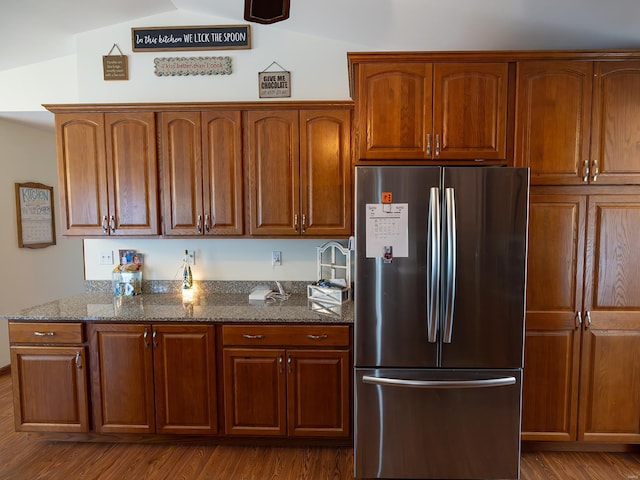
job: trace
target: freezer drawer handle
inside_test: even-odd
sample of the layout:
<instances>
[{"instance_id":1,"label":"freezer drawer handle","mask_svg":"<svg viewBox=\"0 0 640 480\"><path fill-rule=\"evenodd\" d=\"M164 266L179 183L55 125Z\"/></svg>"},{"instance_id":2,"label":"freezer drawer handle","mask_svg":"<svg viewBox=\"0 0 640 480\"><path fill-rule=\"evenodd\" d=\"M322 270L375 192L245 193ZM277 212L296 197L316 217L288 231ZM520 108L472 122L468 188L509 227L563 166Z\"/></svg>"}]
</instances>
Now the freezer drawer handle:
<instances>
[{"instance_id":1,"label":"freezer drawer handle","mask_svg":"<svg viewBox=\"0 0 640 480\"><path fill-rule=\"evenodd\" d=\"M430 388L449 389L472 388L482 388L504 386L516 384L516 377L505 377L477 380L412 380L393 378L370 376L366 375L362 377L363 383L379 385L404 387L413 388Z\"/></svg>"}]
</instances>

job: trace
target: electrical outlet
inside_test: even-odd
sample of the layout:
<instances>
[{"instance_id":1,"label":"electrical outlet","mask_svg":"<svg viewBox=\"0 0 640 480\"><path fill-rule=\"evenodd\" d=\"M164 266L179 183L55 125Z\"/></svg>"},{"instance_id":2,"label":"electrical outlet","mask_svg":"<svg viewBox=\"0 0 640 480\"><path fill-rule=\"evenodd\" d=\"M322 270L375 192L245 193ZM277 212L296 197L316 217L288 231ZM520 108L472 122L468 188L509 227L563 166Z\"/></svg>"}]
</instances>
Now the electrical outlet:
<instances>
[{"instance_id":1,"label":"electrical outlet","mask_svg":"<svg viewBox=\"0 0 640 480\"><path fill-rule=\"evenodd\" d=\"M102 265L113 265L113 252L111 251L101 251L99 255L99 263Z\"/></svg>"},{"instance_id":2,"label":"electrical outlet","mask_svg":"<svg viewBox=\"0 0 640 480\"><path fill-rule=\"evenodd\" d=\"M189 259L191 265L195 265L195 251L191 250L187 250L187 255Z\"/></svg>"},{"instance_id":3,"label":"electrical outlet","mask_svg":"<svg viewBox=\"0 0 640 480\"><path fill-rule=\"evenodd\" d=\"M282 266L282 255L281 251L272 251L272 255L271 260L272 266Z\"/></svg>"}]
</instances>

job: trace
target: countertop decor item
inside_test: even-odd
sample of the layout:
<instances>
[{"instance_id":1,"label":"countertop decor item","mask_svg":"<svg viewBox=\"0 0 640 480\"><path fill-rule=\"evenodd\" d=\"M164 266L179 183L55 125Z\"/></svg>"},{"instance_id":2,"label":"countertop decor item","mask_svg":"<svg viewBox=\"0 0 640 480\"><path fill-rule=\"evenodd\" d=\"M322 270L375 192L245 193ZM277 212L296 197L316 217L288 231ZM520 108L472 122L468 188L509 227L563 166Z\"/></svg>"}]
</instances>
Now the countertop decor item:
<instances>
[{"instance_id":1,"label":"countertop decor item","mask_svg":"<svg viewBox=\"0 0 640 480\"><path fill-rule=\"evenodd\" d=\"M351 251L336 241L330 241L317 248L317 281L307 286L308 299L313 302L319 302L322 304L339 305L351 298Z\"/></svg>"}]
</instances>

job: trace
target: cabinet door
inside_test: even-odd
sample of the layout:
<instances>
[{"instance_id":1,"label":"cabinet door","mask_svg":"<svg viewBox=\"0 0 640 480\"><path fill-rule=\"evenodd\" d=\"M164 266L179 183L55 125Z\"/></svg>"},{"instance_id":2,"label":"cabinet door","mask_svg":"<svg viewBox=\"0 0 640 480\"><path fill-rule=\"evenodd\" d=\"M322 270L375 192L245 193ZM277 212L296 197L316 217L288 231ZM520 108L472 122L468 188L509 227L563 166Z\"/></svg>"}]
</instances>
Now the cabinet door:
<instances>
[{"instance_id":1,"label":"cabinet door","mask_svg":"<svg viewBox=\"0 0 640 480\"><path fill-rule=\"evenodd\" d=\"M85 351L84 347L75 347L11 346L12 377L14 400L15 431L89 432L88 398L86 380L86 372Z\"/></svg>"},{"instance_id":2,"label":"cabinet door","mask_svg":"<svg viewBox=\"0 0 640 480\"><path fill-rule=\"evenodd\" d=\"M107 221L109 213L105 148L104 115L100 113L85 113L81 114L59 114L55 116L57 142L58 174L62 232L66 235L104 235L108 233Z\"/></svg>"},{"instance_id":3,"label":"cabinet door","mask_svg":"<svg viewBox=\"0 0 640 480\"><path fill-rule=\"evenodd\" d=\"M157 433L206 434L213 434L217 433L216 366L214 332L214 325L153 325L154 367L156 403Z\"/></svg>"},{"instance_id":4,"label":"cabinet door","mask_svg":"<svg viewBox=\"0 0 640 480\"><path fill-rule=\"evenodd\" d=\"M140 113L105 113L106 156L107 160L107 183L109 191L109 215L110 235L154 235L159 233L158 197L158 166L156 148L155 114L151 112Z\"/></svg>"},{"instance_id":5,"label":"cabinet door","mask_svg":"<svg viewBox=\"0 0 640 480\"><path fill-rule=\"evenodd\" d=\"M527 440L576 440L577 420L579 360L581 334L578 313L582 308L583 265L586 225L586 197L582 195L550 195L536 194L533 188L530 200L525 356L523 382L522 439Z\"/></svg>"},{"instance_id":6,"label":"cabinet door","mask_svg":"<svg viewBox=\"0 0 640 480\"><path fill-rule=\"evenodd\" d=\"M215 111L202 113L202 140L204 213L203 226L205 235L241 235L243 230L242 149L242 128L240 112Z\"/></svg>"},{"instance_id":7,"label":"cabinet door","mask_svg":"<svg viewBox=\"0 0 640 480\"><path fill-rule=\"evenodd\" d=\"M303 235L320 235L349 236L352 231L351 211L352 207L350 139L350 110L304 110L300 112L300 182L302 206L301 231Z\"/></svg>"},{"instance_id":8,"label":"cabinet door","mask_svg":"<svg viewBox=\"0 0 640 480\"><path fill-rule=\"evenodd\" d=\"M383 64L363 64L359 66L356 107L357 134L356 143L358 150L357 159L424 159L432 156L427 151L427 137L432 131L432 79L433 71L432 64L414 63L387 63Z\"/></svg>"},{"instance_id":9,"label":"cabinet door","mask_svg":"<svg viewBox=\"0 0 640 480\"><path fill-rule=\"evenodd\" d=\"M160 138L162 157L163 195L163 230L165 235L201 235L204 230L203 224L204 220L202 170L201 121L199 112L164 112L159 115Z\"/></svg>"},{"instance_id":10,"label":"cabinet door","mask_svg":"<svg viewBox=\"0 0 640 480\"><path fill-rule=\"evenodd\" d=\"M280 349L259 349L225 348L223 354L225 413L225 434L233 435L286 436L286 375L284 365L284 351Z\"/></svg>"},{"instance_id":11,"label":"cabinet door","mask_svg":"<svg viewBox=\"0 0 640 480\"><path fill-rule=\"evenodd\" d=\"M590 178L592 182L612 184L640 184L640 96L640 61L632 62L596 62L595 68L591 141L591 169Z\"/></svg>"},{"instance_id":12,"label":"cabinet door","mask_svg":"<svg viewBox=\"0 0 640 480\"><path fill-rule=\"evenodd\" d=\"M247 134L248 164L250 188L250 235L300 235L301 219L299 189L299 127L297 109L288 111L251 111L247 113Z\"/></svg>"},{"instance_id":13,"label":"cabinet door","mask_svg":"<svg viewBox=\"0 0 640 480\"><path fill-rule=\"evenodd\" d=\"M96 431L103 433L155 433L154 389L151 327L147 325L133 324L89 324L93 416Z\"/></svg>"},{"instance_id":14,"label":"cabinet door","mask_svg":"<svg viewBox=\"0 0 640 480\"><path fill-rule=\"evenodd\" d=\"M504 63L486 64L435 64L433 78L433 107L434 159L506 159L507 98L508 88L508 65Z\"/></svg>"},{"instance_id":15,"label":"cabinet door","mask_svg":"<svg viewBox=\"0 0 640 480\"><path fill-rule=\"evenodd\" d=\"M288 432L289 436L320 437L349 437L351 421L350 411L351 371L349 350L287 350L287 378Z\"/></svg>"},{"instance_id":16,"label":"cabinet door","mask_svg":"<svg viewBox=\"0 0 640 480\"><path fill-rule=\"evenodd\" d=\"M594 195L589 198L587 257L585 281L585 309L588 313L585 325L582 353L582 366L580 400L579 440L634 443L640 442L640 274L640 195Z\"/></svg>"},{"instance_id":17,"label":"cabinet door","mask_svg":"<svg viewBox=\"0 0 640 480\"><path fill-rule=\"evenodd\" d=\"M591 105L593 66L591 62L572 61L549 61L545 62L519 62L517 68L517 93L514 166L531 167L531 184L579 184L588 182Z\"/></svg>"}]
</instances>

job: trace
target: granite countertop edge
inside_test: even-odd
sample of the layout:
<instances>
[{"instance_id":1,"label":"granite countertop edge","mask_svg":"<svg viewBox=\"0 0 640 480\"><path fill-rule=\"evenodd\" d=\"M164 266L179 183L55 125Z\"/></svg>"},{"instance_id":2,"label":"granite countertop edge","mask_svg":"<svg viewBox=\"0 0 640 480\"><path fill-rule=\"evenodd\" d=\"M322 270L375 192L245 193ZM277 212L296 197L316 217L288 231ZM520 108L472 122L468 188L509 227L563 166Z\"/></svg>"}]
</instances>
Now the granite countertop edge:
<instances>
[{"instance_id":1,"label":"granite countertop edge","mask_svg":"<svg viewBox=\"0 0 640 480\"><path fill-rule=\"evenodd\" d=\"M7 314L0 315L0 319L16 321L45 322L125 322L129 323L172 322L260 323L314 323L353 324L353 303L349 301L336 305L309 300L305 294L293 293L285 300L271 299L267 301L249 302L247 293L206 293L194 296L193 300L185 301L179 293L149 293L128 297L115 297L111 293L99 292L87 292L46 303Z\"/></svg>"}]
</instances>

